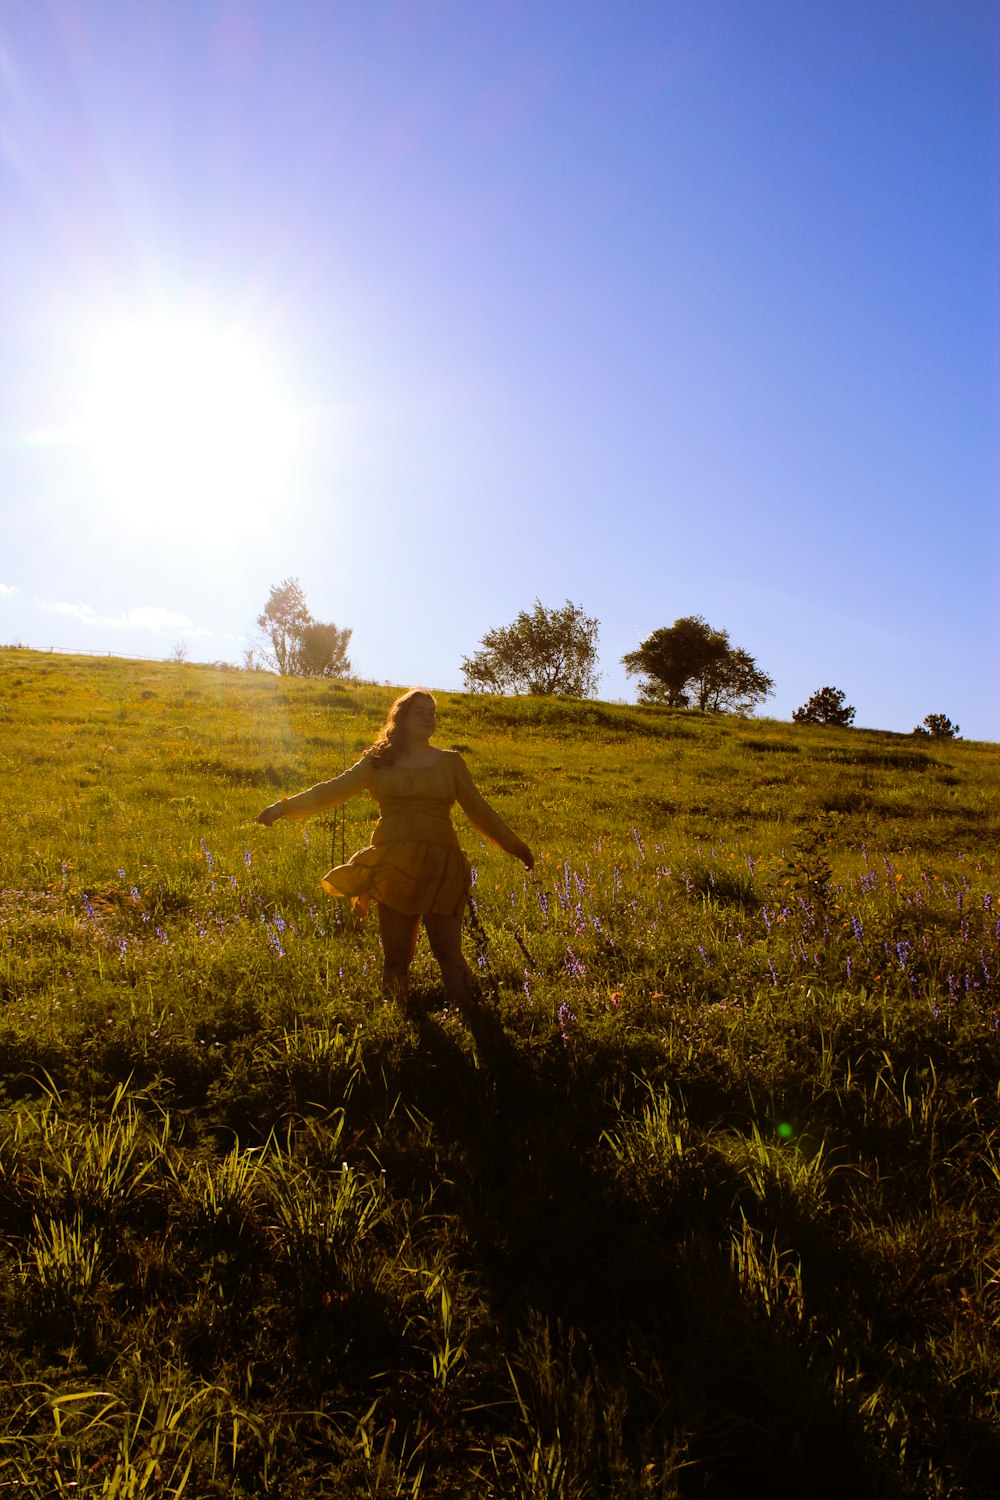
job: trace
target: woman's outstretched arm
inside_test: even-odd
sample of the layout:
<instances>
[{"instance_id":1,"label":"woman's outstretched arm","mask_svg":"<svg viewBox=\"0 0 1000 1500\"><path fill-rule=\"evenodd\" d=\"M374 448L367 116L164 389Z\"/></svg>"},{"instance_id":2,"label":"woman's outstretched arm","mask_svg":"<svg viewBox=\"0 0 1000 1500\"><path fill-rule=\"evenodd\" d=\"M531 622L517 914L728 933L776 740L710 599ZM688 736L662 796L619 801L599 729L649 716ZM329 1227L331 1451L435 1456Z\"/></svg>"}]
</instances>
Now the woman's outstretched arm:
<instances>
[{"instance_id":1,"label":"woman's outstretched arm","mask_svg":"<svg viewBox=\"0 0 1000 1500\"><path fill-rule=\"evenodd\" d=\"M454 751L456 766L456 786L457 800L474 828L486 838L520 860L530 872L534 866L534 856L526 844L499 816L474 785L471 775L461 755Z\"/></svg>"},{"instance_id":2,"label":"woman's outstretched arm","mask_svg":"<svg viewBox=\"0 0 1000 1500\"><path fill-rule=\"evenodd\" d=\"M343 803L358 793L370 787L372 768L367 756L341 775L330 780L320 783L292 797L281 799L262 810L257 821L269 827L279 819L299 819Z\"/></svg>"}]
</instances>

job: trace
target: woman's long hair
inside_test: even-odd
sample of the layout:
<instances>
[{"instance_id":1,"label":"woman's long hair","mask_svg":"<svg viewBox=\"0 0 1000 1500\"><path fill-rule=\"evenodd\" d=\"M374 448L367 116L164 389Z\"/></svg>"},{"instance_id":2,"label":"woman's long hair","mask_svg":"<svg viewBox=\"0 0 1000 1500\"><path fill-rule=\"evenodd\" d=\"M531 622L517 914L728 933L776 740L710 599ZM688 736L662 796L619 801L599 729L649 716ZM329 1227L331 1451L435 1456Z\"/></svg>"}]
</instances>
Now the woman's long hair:
<instances>
[{"instance_id":1,"label":"woman's long hair","mask_svg":"<svg viewBox=\"0 0 1000 1500\"><path fill-rule=\"evenodd\" d=\"M423 688L414 688L403 694L394 701L389 710L385 721L370 749L367 753L370 761L377 767L392 766L397 756L399 747L396 742L410 708L416 698L425 698L433 702L433 695Z\"/></svg>"}]
</instances>

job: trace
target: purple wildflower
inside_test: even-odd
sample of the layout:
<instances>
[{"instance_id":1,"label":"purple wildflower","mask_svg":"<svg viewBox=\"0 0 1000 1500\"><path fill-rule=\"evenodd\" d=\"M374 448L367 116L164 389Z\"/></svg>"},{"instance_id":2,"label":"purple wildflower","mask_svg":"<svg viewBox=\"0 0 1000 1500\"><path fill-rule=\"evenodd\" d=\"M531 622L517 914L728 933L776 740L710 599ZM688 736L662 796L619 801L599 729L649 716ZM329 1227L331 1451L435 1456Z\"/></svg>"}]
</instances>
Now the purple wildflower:
<instances>
[{"instance_id":1,"label":"purple wildflower","mask_svg":"<svg viewBox=\"0 0 1000 1500\"><path fill-rule=\"evenodd\" d=\"M584 978L586 975L586 970L584 965L571 947L567 946L564 962L567 970L570 975L575 978Z\"/></svg>"},{"instance_id":2,"label":"purple wildflower","mask_svg":"<svg viewBox=\"0 0 1000 1500\"><path fill-rule=\"evenodd\" d=\"M576 1022L576 1016L571 1010L567 1002L563 1002L558 1008L557 1017L562 1040L564 1045L568 1045L568 1022Z\"/></svg>"}]
</instances>

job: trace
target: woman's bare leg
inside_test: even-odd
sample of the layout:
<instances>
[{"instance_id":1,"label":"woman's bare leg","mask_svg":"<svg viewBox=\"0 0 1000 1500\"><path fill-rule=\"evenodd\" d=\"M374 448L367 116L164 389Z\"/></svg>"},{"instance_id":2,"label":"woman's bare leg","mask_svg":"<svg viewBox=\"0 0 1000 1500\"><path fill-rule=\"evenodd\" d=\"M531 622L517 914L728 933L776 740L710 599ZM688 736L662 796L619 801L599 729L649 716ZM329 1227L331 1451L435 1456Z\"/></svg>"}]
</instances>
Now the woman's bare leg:
<instances>
[{"instance_id":1,"label":"woman's bare leg","mask_svg":"<svg viewBox=\"0 0 1000 1500\"><path fill-rule=\"evenodd\" d=\"M463 1010L475 999L476 989L472 973L464 957L461 947L461 917L428 914L424 920L432 951L440 967L448 1000Z\"/></svg>"},{"instance_id":2,"label":"woman's bare leg","mask_svg":"<svg viewBox=\"0 0 1000 1500\"><path fill-rule=\"evenodd\" d=\"M380 934L384 957L383 974L383 999L397 1002L404 1009L408 998L409 973L417 942L420 918L405 915L378 902Z\"/></svg>"}]
</instances>

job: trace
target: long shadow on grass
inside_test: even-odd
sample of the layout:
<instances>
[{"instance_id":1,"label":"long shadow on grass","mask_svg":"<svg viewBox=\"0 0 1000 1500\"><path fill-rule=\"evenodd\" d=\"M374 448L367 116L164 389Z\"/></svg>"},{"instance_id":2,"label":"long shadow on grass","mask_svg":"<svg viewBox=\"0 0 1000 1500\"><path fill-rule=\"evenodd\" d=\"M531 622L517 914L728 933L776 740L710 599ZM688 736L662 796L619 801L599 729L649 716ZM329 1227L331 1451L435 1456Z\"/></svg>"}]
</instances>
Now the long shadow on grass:
<instances>
[{"instance_id":1,"label":"long shadow on grass","mask_svg":"<svg viewBox=\"0 0 1000 1500\"><path fill-rule=\"evenodd\" d=\"M692 1466L678 1493L695 1495L842 1496L889 1496L901 1493L876 1463L858 1417L834 1396L836 1371L814 1358L794 1322L747 1298L731 1262L733 1201L731 1181L712 1181L710 1165L658 1205L630 1193L610 1169L601 1136L616 1114L611 1100L600 1097L593 1066L579 1070L558 1031L543 1039L512 1036L494 1007L483 1002L465 1015L472 1042L429 1013L414 1016L418 1046L408 1061L406 1079L391 1083L431 1123L450 1186L444 1192L447 1208L461 1221L469 1263L505 1349L522 1348L521 1393L535 1391L540 1410L547 1412L553 1388L576 1388L582 1401L584 1384L573 1369L539 1370L538 1360L558 1360L551 1349L583 1340L603 1409L613 1413L621 1449L639 1468L653 1441L670 1442L683 1433ZM543 1344L525 1334L540 1325L549 1331ZM430 1187L426 1179L411 1184L418 1200ZM398 1160L393 1175L406 1173L406 1161Z\"/></svg>"}]
</instances>

